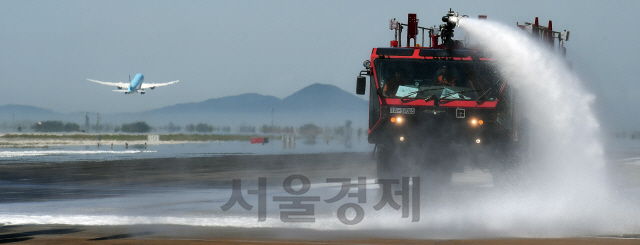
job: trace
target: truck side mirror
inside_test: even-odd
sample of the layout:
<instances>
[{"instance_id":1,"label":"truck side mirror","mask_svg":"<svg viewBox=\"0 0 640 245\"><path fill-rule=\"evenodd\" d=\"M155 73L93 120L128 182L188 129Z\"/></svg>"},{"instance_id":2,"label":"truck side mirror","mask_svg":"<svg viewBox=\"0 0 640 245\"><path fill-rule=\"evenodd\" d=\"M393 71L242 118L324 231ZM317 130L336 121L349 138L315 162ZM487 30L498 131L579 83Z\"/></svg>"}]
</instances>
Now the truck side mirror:
<instances>
[{"instance_id":1,"label":"truck side mirror","mask_svg":"<svg viewBox=\"0 0 640 245\"><path fill-rule=\"evenodd\" d=\"M362 76L358 76L357 79L356 94L363 95L365 94L366 86L366 77Z\"/></svg>"}]
</instances>

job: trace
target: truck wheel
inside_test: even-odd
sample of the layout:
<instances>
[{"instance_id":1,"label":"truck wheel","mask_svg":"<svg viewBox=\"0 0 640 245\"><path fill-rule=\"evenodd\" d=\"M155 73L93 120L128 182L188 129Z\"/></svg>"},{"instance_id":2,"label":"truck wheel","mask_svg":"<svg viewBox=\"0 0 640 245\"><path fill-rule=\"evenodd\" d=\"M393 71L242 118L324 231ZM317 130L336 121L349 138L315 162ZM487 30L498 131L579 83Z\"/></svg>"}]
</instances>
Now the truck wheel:
<instances>
[{"instance_id":1,"label":"truck wheel","mask_svg":"<svg viewBox=\"0 0 640 245\"><path fill-rule=\"evenodd\" d=\"M450 185L456 159L449 156L448 155L451 150L438 148L429 145L423 152L427 152L420 161L422 161L420 164L424 166L421 175L426 188L432 190L440 190Z\"/></svg>"},{"instance_id":2,"label":"truck wheel","mask_svg":"<svg viewBox=\"0 0 640 245\"><path fill-rule=\"evenodd\" d=\"M392 144L387 144L383 145L378 145L377 170L378 179L397 179L399 180L403 177L407 177L416 176L414 160L410 155L405 152L408 149Z\"/></svg>"},{"instance_id":3,"label":"truck wheel","mask_svg":"<svg viewBox=\"0 0 640 245\"><path fill-rule=\"evenodd\" d=\"M492 169L491 172L493 179L493 183L494 187L512 187L516 185L520 182L526 177L524 174L524 164L529 161L526 156L529 153L522 151L526 149L518 145L514 145L509 149L501 154L504 155L501 157Z\"/></svg>"},{"instance_id":4,"label":"truck wheel","mask_svg":"<svg viewBox=\"0 0 640 245\"><path fill-rule=\"evenodd\" d=\"M379 144L377 147L376 166L377 164L377 179L388 179L393 178L393 173L392 175L393 168L391 167L392 163L393 155L394 151L393 151L392 147L385 145Z\"/></svg>"}]
</instances>

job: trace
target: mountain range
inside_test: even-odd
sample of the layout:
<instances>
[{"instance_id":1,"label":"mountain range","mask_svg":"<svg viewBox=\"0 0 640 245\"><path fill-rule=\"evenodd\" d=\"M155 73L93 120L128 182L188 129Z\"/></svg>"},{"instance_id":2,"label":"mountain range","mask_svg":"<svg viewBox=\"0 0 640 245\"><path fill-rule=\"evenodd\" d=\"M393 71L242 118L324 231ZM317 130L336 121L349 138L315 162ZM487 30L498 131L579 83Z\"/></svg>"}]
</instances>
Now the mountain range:
<instances>
[{"instance_id":1,"label":"mountain range","mask_svg":"<svg viewBox=\"0 0 640 245\"><path fill-rule=\"evenodd\" d=\"M211 99L199 102L186 103L173 105L142 112L130 113L100 114L100 122L117 124L138 121L144 121L153 126L165 125L171 122L178 125L205 123L213 125L227 125L231 126L241 124L256 126L272 123L283 126L298 126L305 123L331 126L344 125L345 120L351 120L356 125L366 125L368 110L368 102L335 86L317 83L306 87L283 99L273 96L250 93ZM0 121L25 120L60 120L84 124L84 112L65 114L37 107L20 105L2 105L0 109ZM89 119L95 124L95 114L91 112L94 116Z\"/></svg>"}]
</instances>

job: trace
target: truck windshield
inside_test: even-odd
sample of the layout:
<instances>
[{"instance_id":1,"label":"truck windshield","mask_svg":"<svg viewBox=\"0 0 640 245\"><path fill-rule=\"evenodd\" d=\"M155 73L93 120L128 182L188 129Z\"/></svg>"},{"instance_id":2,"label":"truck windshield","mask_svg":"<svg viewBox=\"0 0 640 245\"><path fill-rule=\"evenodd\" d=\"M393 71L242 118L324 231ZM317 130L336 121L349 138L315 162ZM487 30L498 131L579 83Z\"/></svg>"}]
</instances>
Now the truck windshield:
<instances>
[{"instance_id":1,"label":"truck windshield","mask_svg":"<svg viewBox=\"0 0 640 245\"><path fill-rule=\"evenodd\" d=\"M481 95L483 100L495 100L500 86L504 82L499 73L491 61L434 60L412 59L376 59L374 65L382 97L405 98L428 98L434 95L441 99L456 100L477 100Z\"/></svg>"}]
</instances>

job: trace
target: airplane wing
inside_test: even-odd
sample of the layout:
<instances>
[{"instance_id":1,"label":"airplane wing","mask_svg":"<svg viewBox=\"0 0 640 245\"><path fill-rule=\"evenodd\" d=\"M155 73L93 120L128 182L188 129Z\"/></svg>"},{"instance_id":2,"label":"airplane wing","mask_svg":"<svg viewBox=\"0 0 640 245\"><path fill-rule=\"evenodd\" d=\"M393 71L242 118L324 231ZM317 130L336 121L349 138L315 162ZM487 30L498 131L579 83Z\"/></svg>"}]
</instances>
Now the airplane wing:
<instances>
[{"instance_id":1,"label":"airplane wing","mask_svg":"<svg viewBox=\"0 0 640 245\"><path fill-rule=\"evenodd\" d=\"M180 82L178 81L180 80L176 80L166 83L143 83L141 87L141 89L145 89L147 88L154 89L156 87L171 85L172 84Z\"/></svg>"},{"instance_id":2,"label":"airplane wing","mask_svg":"<svg viewBox=\"0 0 640 245\"><path fill-rule=\"evenodd\" d=\"M90 79L86 79L89 81L95 82L100 84L112 86L115 86L119 88L126 88L130 86L130 83L126 83L120 82L116 83L110 82L104 82L96 80Z\"/></svg>"}]
</instances>

